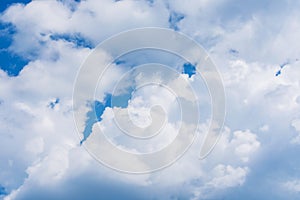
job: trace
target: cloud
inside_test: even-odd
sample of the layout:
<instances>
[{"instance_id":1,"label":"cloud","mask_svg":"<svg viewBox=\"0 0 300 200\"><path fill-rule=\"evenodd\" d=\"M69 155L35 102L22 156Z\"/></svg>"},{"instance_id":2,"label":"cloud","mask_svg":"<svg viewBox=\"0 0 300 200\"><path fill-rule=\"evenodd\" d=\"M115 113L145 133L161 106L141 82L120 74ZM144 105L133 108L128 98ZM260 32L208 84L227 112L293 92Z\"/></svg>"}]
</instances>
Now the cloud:
<instances>
[{"instance_id":1,"label":"cloud","mask_svg":"<svg viewBox=\"0 0 300 200\"><path fill-rule=\"evenodd\" d=\"M157 2L150 6L145 2L131 1L124 1L113 2L105 0L100 2L94 1L82 1L76 4L75 9L71 9L68 5L58 1L49 1L45 2L37 1L33 1L25 5L21 4L17 4L10 7L5 11L1 17L1 21L12 23L16 26L17 31L13 38L13 42L10 48L12 51L28 57L35 58L42 53L43 46L47 45L47 40L57 38L57 35L73 35L78 33L89 40L95 45L112 35L131 28L135 28L143 26L166 26L168 17L168 11L161 4Z\"/></svg>"},{"instance_id":2,"label":"cloud","mask_svg":"<svg viewBox=\"0 0 300 200\"><path fill-rule=\"evenodd\" d=\"M190 3L174 1L92 1L76 2L62 1L33 1L27 4L16 4L9 7L0 17L1 21L12 24L16 29L8 50L29 60L17 76L12 77L0 69L0 147L0 196L8 195L4 199L31 199L35 198L62 199L70 198L76 199L100 197L107 198L147 199L159 198L164 199L189 198L202 199L230 197L247 197L255 193L260 198L274 197L284 199L278 194L268 194L264 190L272 186L276 189L283 187L270 182L279 182L287 176L293 179L284 183L284 187L291 191L299 192L299 177L295 176L295 168L300 162L297 158L298 145L290 145L291 140L295 143L299 143L299 137L295 134L295 130L299 132L299 62L297 58L300 48L297 42L299 31L299 6L297 2L290 3L261 1L243 5L234 0L214 1L194 1ZM222 75L226 89L227 99L227 118L223 135L213 152L205 160L197 160L202 140L209 124L202 123L198 131L198 140L184 156L167 169L151 174L134 176L121 174L100 165L79 144L80 139L76 134L72 112L72 91L75 78L80 65L97 44L112 35L128 29L147 26L170 27L169 19L176 13L181 13L172 21L173 27L191 36L206 47L215 61ZM176 105L169 105L173 98L167 93L154 89L152 93L142 92L129 103L136 121L141 117L149 117L148 107L140 102L139 98L163 103L172 116L176 114ZM97 124L114 133L110 138L132 151L145 145L136 146L128 141L124 144L112 122L112 109L107 108L103 114L103 120ZM111 92L115 80L124 73L116 62L102 82L104 90L99 89L97 99L103 100L105 92ZM149 151L162 147L178 127L175 119L166 125L166 137L147 146ZM199 93L206 92L203 81L181 74ZM202 106L205 121L209 112L209 95L203 94L199 100L204 102ZM293 62L285 66L280 76L274 76L281 64L290 58ZM109 55L102 55L98 61L104 64L110 61ZM174 87L184 88L186 86L174 81ZM239 53L231 54L229 49L234 49ZM85 107L81 113L86 113L89 108ZM83 114L82 125L87 121ZM137 60L146 57L138 56ZM181 90L183 97L187 95Z\"/></svg>"},{"instance_id":3,"label":"cloud","mask_svg":"<svg viewBox=\"0 0 300 200\"><path fill-rule=\"evenodd\" d=\"M288 181L283 184L283 187L287 189L288 190L289 190L293 192L299 193L300 191L300 182L297 180L293 180L295 181Z\"/></svg>"},{"instance_id":4,"label":"cloud","mask_svg":"<svg viewBox=\"0 0 300 200\"><path fill-rule=\"evenodd\" d=\"M291 125L292 125L297 132L298 134L298 136L297 136L290 141L295 144L300 144L300 134L299 136L300 132L300 119L295 119L297 120L293 120Z\"/></svg>"},{"instance_id":5,"label":"cloud","mask_svg":"<svg viewBox=\"0 0 300 200\"><path fill-rule=\"evenodd\" d=\"M237 185L242 185L245 180L246 175L248 170L246 169L248 168L243 168L237 167L239 168L234 168L231 166L218 165L213 169L215 176L208 184L208 185L212 185L213 187L222 188L233 187Z\"/></svg>"}]
</instances>

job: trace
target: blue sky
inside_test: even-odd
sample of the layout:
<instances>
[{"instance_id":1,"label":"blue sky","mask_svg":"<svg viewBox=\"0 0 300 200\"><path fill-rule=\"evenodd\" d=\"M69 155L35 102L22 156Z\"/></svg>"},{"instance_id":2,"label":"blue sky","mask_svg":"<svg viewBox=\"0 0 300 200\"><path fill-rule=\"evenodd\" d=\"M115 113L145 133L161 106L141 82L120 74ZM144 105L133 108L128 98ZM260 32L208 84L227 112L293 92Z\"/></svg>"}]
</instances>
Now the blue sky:
<instances>
[{"instance_id":1,"label":"blue sky","mask_svg":"<svg viewBox=\"0 0 300 200\"><path fill-rule=\"evenodd\" d=\"M298 41L300 33L300 3L295 0L270 1L214 0L194 0L187 2L176 0L133 1L91 0L84 1L63 0L59 1L0 1L0 133L0 199L115 199L286 199L300 199L300 67L300 45ZM96 92L96 99L87 99L80 126L74 125L72 101L74 84L80 66L93 51L97 45L112 36L126 30L145 27L155 27L168 28L185 34L203 46L216 65L223 80L226 96L226 116L221 138L209 156L201 161L197 157L208 127L211 114L210 95L200 74L195 73L197 63L188 63L177 56L162 51L146 50L134 51L115 60L110 68L104 75ZM135 92L133 85L141 76L144 80L151 78L151 73L141 74L136 69L118 93L113 95L114 86L121 77L136 66L151 62L155 62L171 66L189 83L199 97L200 119L196 141L182 158L169 167L153 173L137 175L118 172L98 163L85 149L84 144L92 134L95 126L102 127L110 141L130 151L157 149L171 140L178 127L178 107L172 94L154 87ZM133 122L143 125L149 123L149 106L158 102L165 107L168 118L164 135L151 143L144 141L136 143L126 138L113 124L113 111L131 108ZM104 65L112 58L108 55L99 53L99 62ZM175 84L171 76L164 78ZM183 92L185 85L178 85Z\"/></svg>"},{"instance_id":2,"label":"blue sky","mask_svg":"<svg viewBox=\"0 0 300 200\"><path fill-rule=\"evenodd\" d=\"M15 26L9 23L5 23L1 21L0 28L1 51L0 53L1 63L1 69L7 72L9 75L14 76L18 75L20 70L28 63L28 59L25 58L16 54L12 51L7 48L12 44L13 40L13 34L14 34L16 30ZM22 1L10 1L5 0L1 2L0 7L0 11L2 12L8 8L11 5L15 3L26 3L31 2L26 0Z\"/></svg>"}]
</instances>

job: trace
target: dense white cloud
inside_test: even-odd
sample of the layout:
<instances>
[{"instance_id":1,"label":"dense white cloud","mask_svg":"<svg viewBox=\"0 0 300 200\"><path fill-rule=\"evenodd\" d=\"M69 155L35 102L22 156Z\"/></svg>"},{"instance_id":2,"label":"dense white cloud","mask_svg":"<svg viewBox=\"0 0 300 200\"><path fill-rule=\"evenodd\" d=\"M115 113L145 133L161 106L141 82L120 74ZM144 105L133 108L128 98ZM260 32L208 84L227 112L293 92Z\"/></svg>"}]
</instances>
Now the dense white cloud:
<instances>
[{"instance_id":1,"label":"dense white cloud","mask_svg":"<svg viewBox=\"0 0 300 200\"><path fill-rule=\"evenodd\" d=\"M237 167L239 168L234 168L231 166L218 165L213 169L213 173L215 177L208 183L208 185L212 185L213 187L222 188L233 187L237 185L242 185L245 180L246 175L248 170L245 168Z\"/></svg>"},{"instance_id":2,"label":"dense white cloud","mask_svg":"<svg viewBox=\"0 0 300 200\"><path fill-rule=\"evenodd\" d=\"M291 134L290 125L299 133L300 85L300 71L298 57L300 50L299 43L295 42L300 34L299 19L299 3L267 3L267 11L262 13L264 3L254 2L247 9L232 0L214 1L195 1L188 3L177 1L119 1L115 2L106 0L101 1L91 0L78 3L51 1L34 1L26 5L18 4L12 6L1 15L1 20L12 23L18 31L13 35L12 51L32 59L18 77L9 77L0 69L0 123L1 141L0 185L4 186L9 194L5 199L27 199L31 197L43 197L33 188L38 188L47 194L57 190L64 198L72 197L72 189L76 188L76 198L83 197L78 190L93 192L97 195L106 190L104 184L128 191L120 193L129 198L134 194L142 198L160 198L169 199L179 197L201 199L211 198L229 188L242 186L246 181L257 155L266 156L262 151L275 146L289 145L292 137L292 143L299 143L299 135ZM197 160L207 124L202 124L198 131L198 140L182 158L167 169L151 174L136 176L120 174L97 164L79 143L72 115L72 91L75 78L80 65L91 51L90 48L79 47L66 39L56 40L50 38L56 34L79 34L95 45L113 34L132 28L148 26L168 27L169 14L172 10L185 16L178 24L179 29L202 43L211 53L220 69L226 87L228 116L223 135L213 152L205 160ZM150 95L159 92L154 89L153 93L141 92L141 96L163 104L168 107L168 102L174 99L167 94ZM109 92L115 79L124 73L113 66L106 79L101 82ZM111 122L112 111L107 107L100 126L117 134ZM148 108L138 102L138 98L130 101L134 113L138 113L147 119ZM178 129L177 124L166 124L167 134L163 141L170 141L172 133ZM283 187L299 193L299 181L287 181ZM290 62L282 70L282 74L276 78L275 74L285 60ZM146 150L150 151L166 144L161 141L156 141L154 147L149 145ZM52 108L48 105L57 98L61 100ZM141 192L129 191L130 186L138 187ZM103 64L111 58L103 56ZM98 90L100 100L104 91ZM101 185L99 192L93 185ZM230 53L230 49L237 50L234 54ZM79 187L74 186L74 179L78 183ZM135 146L126 141L130 148ZM106 193L107 197L116 191ZM231 13L231 9L236 9L235 14ZM142 145L135 147L145 150ZM169 111L177 109L174 105ZM192 84L199 83L191 79ZM52 198L58 198L54 192ZM95 188L88 191L88 187Z\"/></svg>"},{"instance_id":3,"label":"dense white cloud","mask_svg":"<svg viewBox=\"0 0 300 200\"><path fill-rule=\"evenodd\" d=\"M168 11L162 4L157 2L150 7L146 1L123 1L113 2L109 0L95 1L84 1L75 4L74 11L68 5L58 1L33 1L26 5L18 4L14 5L7 9L1 17L2 21L13 23L17 29L12 46L10 47L12 51L20 53L26 56L32 56L43 53L49 49L45 48L48 40L52 35L59 34L65 34L70 35L78 33L92 42L96 45L100 42L114 34L133 28L148 26L159 26L164 27L168 26Z\"/></svg>"}]
</instances>

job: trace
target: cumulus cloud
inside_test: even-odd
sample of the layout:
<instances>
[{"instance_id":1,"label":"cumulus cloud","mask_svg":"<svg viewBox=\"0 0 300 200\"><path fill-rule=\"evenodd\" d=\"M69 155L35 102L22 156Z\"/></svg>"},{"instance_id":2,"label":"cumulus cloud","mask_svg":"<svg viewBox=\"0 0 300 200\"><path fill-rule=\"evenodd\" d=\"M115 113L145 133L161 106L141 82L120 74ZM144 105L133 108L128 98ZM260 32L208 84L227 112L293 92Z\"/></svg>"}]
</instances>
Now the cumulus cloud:
<instances>
[{"instance_id":1,"label":"cumulus cloud","mask_svg":"<svg viewBox=\"0 0 300 200\"><path fill-rule=\"evenodd\" d=\"M30 60L18 77L10 77L0 69L0 144L1 148L0 159L0 197L7 199L18 199L47 198L51 199L68 198L79 199L90 197L141 199L161 198L165 199L180 198L209 199L225 193L228 188L239 188L246 184L249 176L253 180L273 178L267 159L275 159L268 154L275 147L281 146L289 151L290 142L299 144L300 139L288 128L292 126L299 133L299 113L300 103L299 64L298 57L300 49L297 39L300 32L299 21L299 4L295 2L290 4L285 1L275 3L263 1L243 6L235 0L211 1L202 0L189 3L178 1L98 1L92 0L79 2L65 1L34 1L27 4L16 4L9 7L0 17L1 21L13 24L16 28L9 50ZM205 160L197 160L198 155L208 124L203 122L197 131L198 139L181 159L168 168L156 173L136 176L121 174L100 165L80 146L73 119L72 108L72 96L73 84L80 65L97 44L112 35L128 29L146 26L170 27L184 32L194 38L206 47L219 67L226 88L227 100L227 118L223 135L213 152ZM167 111L175 115L176 105L170 104L174 99L166 93L154 89L152 93L142 92L129 102L133 121L140 122L139 118L146 117L144 123L150 123L148 108L138 98L151 99L153 104L159 102L164 104ZM128 149L134 151L141 149L150 151L161 147L171 140L179 125L173 121L166 124L166 136L153 143L136 145L127 141ZM113 109L107 108L103 114L103 120L95 124L114 134L109 136L115 142L124 144L112 122ZM103 94L112 90L115 80L124 73L117 65L113 65L107 76L101 83L106 90L99 89L97 98L103 101ZM295 181L284 182L284 187L292 191L299 192L299 177L295 177ZM258 168L265 169L266 176L256 177L250 173ZM196 88L200 81L185 75L180 75ZM181 16L176 25L170 26L170 14ZM292 61L282 69L281 75L276 77L275 73L287 59ZM99 61L105 63L110 62L109 55L102 55ZM174 87L186 87L173 81ZM181 96L190 95L181 90ZM81 113L86 113L89 109L85 107ZM139 191L133 191L130 187L137 187ZM261 165L257 164L260 159L264 160ZM86 120L83 115L82 128ZM210 112L207 107L202 113ZM283 174L290 175L287 169ZM296 159L294 165L300 164ZM111 188L118 190L117 194ZM56 102L53 107L49 106Z\"/></svg>"}]
</instances>

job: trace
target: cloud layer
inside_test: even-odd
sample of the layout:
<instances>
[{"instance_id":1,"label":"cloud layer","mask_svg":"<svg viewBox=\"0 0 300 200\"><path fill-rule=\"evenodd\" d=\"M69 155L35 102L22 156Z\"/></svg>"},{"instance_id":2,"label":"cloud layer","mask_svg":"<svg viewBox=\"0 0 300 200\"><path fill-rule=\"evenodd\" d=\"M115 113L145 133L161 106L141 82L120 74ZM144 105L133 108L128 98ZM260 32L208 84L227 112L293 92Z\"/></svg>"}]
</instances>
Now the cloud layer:
<instances>
[{"instance_id":1,"label":"cloud layer","mask_svg":"<svg viewBox=\"0 0 300 200\"><path fill-rule=\"evenodd\" d=\"M295 1L255 1L248 3L235 0L210 1L204 0L186 3L179 1L112 1L107 0L67 1L34 1L27 4L13 4L0 15L1 22L13 26L16 31L9 36L13 39L5 50L10 53L29 60L17 77L4 70L0 70L0 160L0 199L31 199L35 198L62 199L93 199L97 198L110 199L250 199L256 198L260 199L273 198L277 199L296 198L299 194L299 160L300 78L299 58L300 48L297 38L300 34L299 15L299 3ZM198 154L209 123L204 119L201 123L197 133L198 139L181 159L170 167L152 174L138 175L130 175L117 172L98 164L82 147L74 125L72 109L72 98L73 84L81 64L98 43L113 35L125 30L147 26L171 28L187 34L204 46L214 60L220 71L225 85L227 101L227 116L222 137L213 152L205 160L198 160ZM168 94L153 89L153 93L141 92L128 103L135 113L142 116L147 116L147 107L140 102L141 98L164 102L173 98ZM196 88L202 83L198 92L203 98L203 113L209 113L209 96L203 82L187 75L182 75ZM106 108L103 113L100 125L115 134L109 137L119 143L124 142L111 124L111 108ZM103 84L110 90L113 81L124 72L112 69ZM169 140L176 127L175 123L167 126L170 135L163 139ZM147 146L150 151L165 144L156 142L156 146ZM101 61L106 62L110 58L103 55ZM99 100L103 100L103 91L99 91ZM177 108L169 105L170 113ZM281 68L281 74L275 77L276 72ZM129 147L135 146L127 141ZM268 188L275 188L273 193ZM160 61L165 62L163 55ZM282 68L282 63L288 63Z\"/></svg>"}]
</instances>

